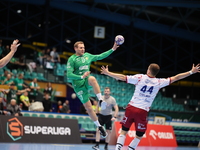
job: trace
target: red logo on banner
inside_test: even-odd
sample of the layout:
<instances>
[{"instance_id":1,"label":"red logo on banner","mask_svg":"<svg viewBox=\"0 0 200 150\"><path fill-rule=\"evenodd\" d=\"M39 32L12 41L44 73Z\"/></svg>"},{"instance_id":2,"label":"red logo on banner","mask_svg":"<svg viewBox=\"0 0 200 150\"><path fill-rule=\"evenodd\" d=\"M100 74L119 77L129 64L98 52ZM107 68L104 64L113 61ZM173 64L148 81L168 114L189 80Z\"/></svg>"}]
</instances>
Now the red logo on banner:
<instances>
[{"instance_id":1,"label":"red logo on banner","mask_svg":"<svg viewBox=\"0 0 200 150\"><path fill-rule=\"evenodd\" d=\"M174 134L173 127L168 125L158 125L148 124L147 126L147 130L142 139L140 143L139 142L139 146L164 146L177 147L176 139ZM126 136L125 144L123 145L129 145L129 144L135 137L135 127L133 123L132 125ZM121 130L121 126L120 122L115 122L115 127L116 131L115 131L117 136L119 135Z\"/></svg>"}]
</instances>

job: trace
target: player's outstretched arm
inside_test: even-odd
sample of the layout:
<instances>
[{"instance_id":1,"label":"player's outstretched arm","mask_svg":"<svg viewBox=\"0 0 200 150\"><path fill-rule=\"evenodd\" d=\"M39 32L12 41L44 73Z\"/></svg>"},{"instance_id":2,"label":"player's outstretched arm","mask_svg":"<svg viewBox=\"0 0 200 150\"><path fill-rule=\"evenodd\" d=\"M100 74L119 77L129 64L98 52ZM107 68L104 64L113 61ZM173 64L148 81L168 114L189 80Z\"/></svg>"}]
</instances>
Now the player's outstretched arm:
<instances>
[{"instance_id":1,"label":"player's outstretched arm","mask_svg":"<svg viewBox=\"0 0 200 150\"><path fill-rule=\"evenodd\" d=\"M111 72L108 70L108 64L106 67L102 66L101 69L101 74L104 74L109 76L118 80L126 81L126 76L122 74L119 74Z\"/></svg>"},{"instance_id":2,"label":"player's outstretched arm","mask_svg":"<svg viewBox=\"0 0 200 150\"><path fill-rule=\"evenodd\" d=\"M102 60L103 59L107 57L114 51L119 47L115 41L113 47L109 50L98 55L93 55L93 60L92 61Z\"/></svg>"},{"instance_id":3,"label":"player's outstretched arm","mask_svg":"<svg viewBox=\"0 0 200 150\"><path fill-rule=\"evenodd\" d=\"M176 75L170 78L171 79L171 83L175 82L176 81L180 80L189 76L198 72L200 72L200 64L196 65L196 67L193 63L192 69L189 71L182 73Z\"/></svg>"},{"instance_id":4,"label":"player's outstretched arm","mask_svg":"<svg viewBox=\"0 0 200 150\"><path fill-rule=\"evenodd\" d=\"M4 67L10 60L13 56L17 49L20 44L21 43L17 43L20 41L16 39L16 41L15 39L11 45L11 49L10 47L11 50L5 57L0 60L0 68Z\"/></svg>"}]
</instances>

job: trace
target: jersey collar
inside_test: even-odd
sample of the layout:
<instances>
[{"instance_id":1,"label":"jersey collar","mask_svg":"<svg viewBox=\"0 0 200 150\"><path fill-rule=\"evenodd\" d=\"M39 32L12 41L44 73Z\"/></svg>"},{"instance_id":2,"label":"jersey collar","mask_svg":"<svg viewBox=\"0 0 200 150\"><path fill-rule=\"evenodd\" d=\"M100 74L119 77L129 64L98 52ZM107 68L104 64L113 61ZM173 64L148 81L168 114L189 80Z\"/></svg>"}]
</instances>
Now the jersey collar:
<instances>
[{"instance_id":1,"label":"jersey collar","mask_svg":"<svg viewBox=\"0 0 200 150\"><path fill-rule=\"evenodd\" d=\"M147 74L146 75L150 78L154 78L156 77L152 77Z\"/></svg>"}]
</instances>

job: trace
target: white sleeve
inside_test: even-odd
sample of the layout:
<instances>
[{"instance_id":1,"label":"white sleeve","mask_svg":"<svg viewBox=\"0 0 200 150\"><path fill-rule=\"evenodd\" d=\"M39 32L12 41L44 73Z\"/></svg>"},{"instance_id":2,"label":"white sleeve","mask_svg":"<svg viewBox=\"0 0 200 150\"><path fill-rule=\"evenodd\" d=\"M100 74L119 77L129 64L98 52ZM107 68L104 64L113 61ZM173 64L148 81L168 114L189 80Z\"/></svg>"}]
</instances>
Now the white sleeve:
<instances>
[{"instance_id":1,"label":"white sleeve","mask_svg":"<svg viewBox=\"0 0 200 150\"><path fill-rule=\"evenodd\" d=\"M167 86L171 83L171 79L169 78L161 78L159 79L160 87L161 88Z\"/></svg>"},{"instance_id":2,"label":"white sleeve","mask_svg":"<svg viewBox=\"0 0 200 150\"><path fill-rule=\"evenodd\" d=\"M50 55L52 58L54 54L53 53L55 52L51 51L50 54Z\"/></svg>"},{"instance_id":3,"label":"white sleeve","mask_svg":"<svg viewBox=\"0 0 200 150\"><path fill-rule=\"evenodd\" d=\"M138 82L138 80L139 82L142 77L142 74L135 74L137 75L127 76L126 77L126 82L132 84L137 84Z\"/></svg>"},{"instance_id":4,"label":"white sleeve","mask_svg":"<svg viewBox=\"0 0 200 150\"><path fill-rule=\"evenodd\" d=\"M117 105L115 98L113 96L113 107Z\"/></svg>"}]
</instances>

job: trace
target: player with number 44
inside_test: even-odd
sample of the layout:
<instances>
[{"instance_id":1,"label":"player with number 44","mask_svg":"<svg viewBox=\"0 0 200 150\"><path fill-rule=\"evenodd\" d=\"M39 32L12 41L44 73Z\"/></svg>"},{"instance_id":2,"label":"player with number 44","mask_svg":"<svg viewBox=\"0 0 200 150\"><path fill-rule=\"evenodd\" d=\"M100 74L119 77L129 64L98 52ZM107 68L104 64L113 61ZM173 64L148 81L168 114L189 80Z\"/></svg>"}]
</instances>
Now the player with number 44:
<instances>
[{"instance_id":1,"label":"player with number 44","mask_svg":"<svg viewBox=\"0 0 200 150\"><path fill-rule=\"evenodd\" d=\"M135 86L135 90L133 95L129 103L126 108L125 114L123 120L121 121L122 127L122 129L117 141L116 149L114 150L121 150L124 144L126 135L134 120L135 125L136 135L136 136L129 145L127 150L135 150L147 129L147 121L148 111L149 111L155 97L160 89L174 82L187 77L198 72L199 74L200 70L200 64L196 65L196 67L193 63L192 69L189 71L182 73L176 75L171 77L165 78L155 78L158 73L160 69L159 65L152 63L154 64L150 64L147 70L146 74L126 75L113 73L108 70L108 66L104 67L103 65L101 68L101 73L107 75L116 79L119 80L125 81L130 84L134 84Z\"/></svg>"}]
</instances>

